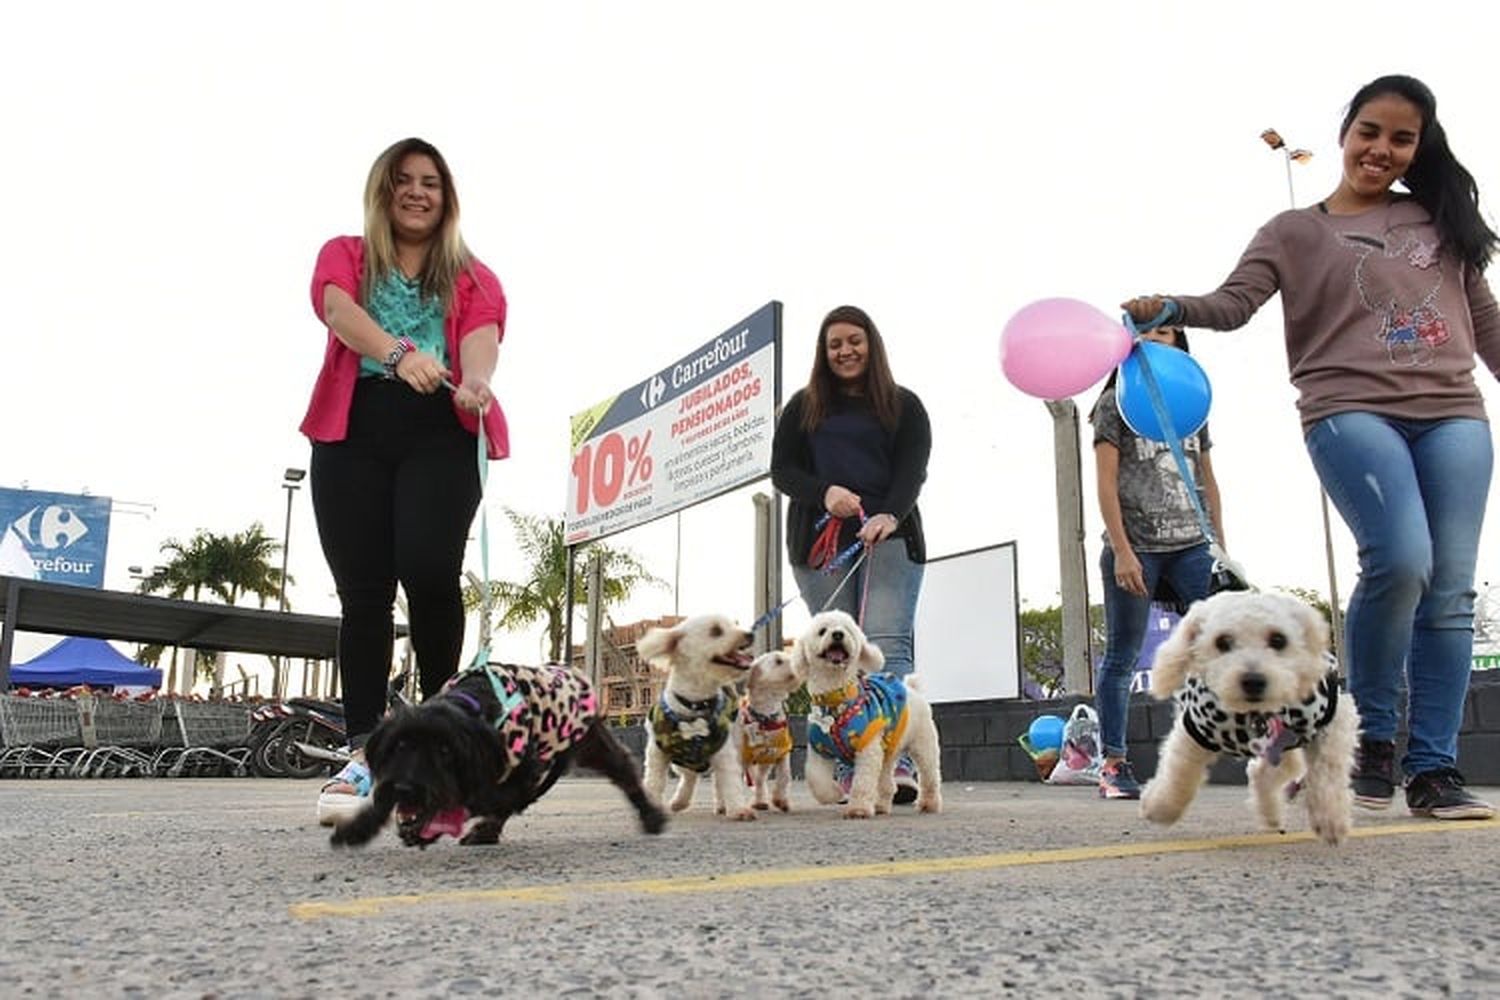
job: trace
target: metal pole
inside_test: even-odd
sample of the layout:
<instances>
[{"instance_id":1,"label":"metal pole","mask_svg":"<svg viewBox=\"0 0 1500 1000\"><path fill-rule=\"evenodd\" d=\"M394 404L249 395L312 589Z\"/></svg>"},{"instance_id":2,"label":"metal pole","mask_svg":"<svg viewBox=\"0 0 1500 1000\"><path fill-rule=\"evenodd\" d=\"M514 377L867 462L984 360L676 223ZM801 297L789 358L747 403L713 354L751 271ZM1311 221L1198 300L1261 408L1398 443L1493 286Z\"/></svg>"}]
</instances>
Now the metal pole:
<instances>
[{"instance_id":1,"label":"metal pole","mask_svg":"<svg viewBox=\"0 0 1500 1000\"><path fill-rule=\"evenodd\" d=\"M1328 579L1334 650L1340 673L1346 673L1345 646L1343 631L1343 617L1341 609L1332 539L1328 496L1320 485L1319 490L1321 514L1325 539L1325 557ZM1272 149L1282 153L1286 171L1290 209L1297 209L1292 168L1293 150L1281 140L1279 145L1272 145ZM1310 156L1310 152L1298 150L1299 161Z\"/></svg>"},{"instance_id":2,"label":"metal pole","mask_svg":"<svg viewBox=\"0 0 1500 1000\"><path fill-rule=\"evenodd\" d=\"M280 582L279 607L283 613L289 609L286 600L286 584L288 568L289 550L289 536L293 497L293 493L297 487L291 483L283 483L287 495L286 512L283 539L283 557Z\"/></svg>"},{"instance_id":3,"label":"metal pole","mask_svg":"<svg viewBox=\"0 0 1500 1000\"><path fill-rule=\"evenodd\" d=\"M1046 401L1046 406L1053 419L1055 480L1062 607L1063 644L1063 683L1067 695L1083 695L1092 692L1092 656L1087 585L1087 565L1082 490L1078 409L1071 400Z\"/></svg>"}]
</instances>

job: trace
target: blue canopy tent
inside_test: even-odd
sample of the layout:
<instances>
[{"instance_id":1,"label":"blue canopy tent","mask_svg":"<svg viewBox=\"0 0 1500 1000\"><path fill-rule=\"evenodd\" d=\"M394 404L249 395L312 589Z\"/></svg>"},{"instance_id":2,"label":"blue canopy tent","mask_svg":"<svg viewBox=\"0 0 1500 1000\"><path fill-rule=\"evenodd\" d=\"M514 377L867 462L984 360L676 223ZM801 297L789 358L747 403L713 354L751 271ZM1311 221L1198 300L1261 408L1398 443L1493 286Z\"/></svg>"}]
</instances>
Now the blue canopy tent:
<instances>
[{"instance_id":1,"label":"blue canopy tent","mask_svg":"<svg viewBox=\"0 0 1500 1000\"><path fill-rule=\"evenodd\" d=\"M84 684L94 687L119 686L160 688L162 671L145 667L118 652L107 640L69 636L27 662L11 665L10 684L14 686L37 686L68 687Z\"/></svg>"}]
</instances>

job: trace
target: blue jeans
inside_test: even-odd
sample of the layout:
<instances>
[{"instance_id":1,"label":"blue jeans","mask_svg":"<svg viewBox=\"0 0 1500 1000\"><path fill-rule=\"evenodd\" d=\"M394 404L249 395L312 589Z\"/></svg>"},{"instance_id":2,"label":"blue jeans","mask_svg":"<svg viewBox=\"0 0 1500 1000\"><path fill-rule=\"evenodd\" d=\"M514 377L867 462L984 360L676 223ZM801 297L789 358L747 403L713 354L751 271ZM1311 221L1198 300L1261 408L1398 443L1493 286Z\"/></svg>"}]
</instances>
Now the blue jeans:
<instances>
[{"instance_id":1,"label":"blue jeans","mask_svg":"<svg viewBox=\"0 0 1500 1000\"><path fill-rule=\"evenodd\" d=\"M1099 719L1101 745L1106 756L1125 756L1129 690L1149 620L1151 600L1123 590L1115 583L1115 554L1107 544L1101 553L1100 566L1103 581L1107 639L1106 651L1099 664L1095 686L1095 706ZM1207 596L1214 561L1205 542L1188 548L1167 552L1137 552L1148 595L1154 591L1159 580L1166 578L1184 604Z\"/></svg>"},{"instance_id":2,"label":"blue jeans","mask_svg":"<svg viewBox=\"0 0 1500 1000\"><path fill-rule=\"evenodd\" d=\"M1358 411L1331 416L1310 427L1305 442L1323 487L1357 541L1360 574L1346 614L1344 648L1349 690L1362 717L1364 738L1390 741L1396 736L1401 686L1406 681L1409 741L1401 767L1408 776L1456 765L1457 740L1472 662L1475 563L1493 464L1493 449L1488 422L1475 419L1401 420Z\"/></svg>"},{"instance_id":3,"label":"blue jeans","mask_svg":"<svg viewBox=\"0 0 1500 1000\"><path fill-rule=\"evenodd\" d=\"M801 595L810 615L825 610L843 610L859 621L866 637L884 653L886 671L904 677L914 670L914 617L925 566L910 559L903 538L891 538L875 546L846 583L847 563L830 575L801 564L791 567ZM837 588L837 595L828 607L823 607ZM859 557L857 553L850 557L850 564ZM864 603L862 620L860 605Z\"/></svg>"}]
</instances>

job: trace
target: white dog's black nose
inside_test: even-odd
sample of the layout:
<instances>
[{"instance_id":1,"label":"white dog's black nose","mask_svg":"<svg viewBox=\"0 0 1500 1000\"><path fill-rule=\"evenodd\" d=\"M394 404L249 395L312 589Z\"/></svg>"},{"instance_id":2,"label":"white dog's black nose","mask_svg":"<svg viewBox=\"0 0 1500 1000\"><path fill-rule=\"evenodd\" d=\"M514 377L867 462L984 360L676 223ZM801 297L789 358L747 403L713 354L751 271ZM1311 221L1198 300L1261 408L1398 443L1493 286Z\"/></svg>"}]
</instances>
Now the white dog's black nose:
<instances>
[{"instance_id":1,"label":"white dog's black nose","mask_svg":"<svg viewBox=\"0 0 1500 1000\"><path fill-rule=\"evenodd\" d=\"M841 630L835 630L829 635L832 641L841 643L845 637L845 633Z\"/></svg>"},{"instance_id":2,"label":"white dog's black nose","mask_svg":"<svg viewBox=\"0 0 1500 1000\"><path fill-rule=\"evenodd\" d=\"M1240 683L1241 688L1246 697L1252 701L1257 701L1264 697L1268 684L1266 676L1258 672L1248 672L1242 676Z\"/></svg>"}]
</instances>

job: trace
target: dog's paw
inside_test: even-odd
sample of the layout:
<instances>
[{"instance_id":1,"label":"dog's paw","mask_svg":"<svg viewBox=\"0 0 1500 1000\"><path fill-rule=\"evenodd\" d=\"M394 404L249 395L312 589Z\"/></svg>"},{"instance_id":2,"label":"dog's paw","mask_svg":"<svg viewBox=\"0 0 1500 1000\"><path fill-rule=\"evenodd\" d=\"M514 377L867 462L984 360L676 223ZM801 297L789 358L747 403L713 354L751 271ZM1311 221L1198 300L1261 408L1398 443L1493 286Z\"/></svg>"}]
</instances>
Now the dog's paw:
<instances>
[{"instance_id":1,"label":"dog's paw","mask_svg":"<svg viewBox=\"0 0 1500 1000\"><path fill-rule=\"evenodd\" d=\"M1149 781L1140 800L1140 816L1153 823L1169 826L1181 818L1182 808L1178 805L1169 801L1167 796L1158 788L1153 790Z\"/></svg>"},{"instance_id":2,"label":"dog's paw","mask_svg":"<svg viewBox=\"0 0 1500 1000\"><path fill-rule=\"evenodd\" d=\"M772 803L776 809L784 813L790 813L790 808L789 799L779 797L773 799Z\"/></svg>"},{"instance_id":3,"label":"dog's paw","mask_svg":"<svg viewBox=\"0 0 1500 1000\"><path fill-rule=\"evenodd\" d=\"M461 836L459 843L464 846L487 845L498 844L501 835L503 824L488 820L483 820L474 825L469 831Z\"/></svg>"},{"instance_id":4,"label":"dog's paw","mask_svg":"<svg viewBox=\"0 0 1500 1000\"><path fill-rule=\"evenodd\" d=\"M658 808L651 808L640 811L640 819L643 831L648 834L656 835L663 832L667 824L667 814Z\"/></svg>"},{"instance_id":5,"label":"dog's paw","mask_svg":"<svg viewBox=\"0 0 1500 1000\"><path fill-rule=\"evenodd\" d=\"M869 806L849 804L845 809L843 815L847 819L869 819L874 817L874 810Z\"/></svg>"},{"instance_id":6,"label":"dog's paw","mask_svg":"<svg viewBox=\"0 0 1500 1000\"><path fill-rule=\"evenodd\" d=\"M920 797L917 806L917 812L935 814L940 813L942 809L942 800L940 794L935 793Z\"/></svg>"},{"instance_id":7,"label":"dog's paw","mask_svg":"<svg viewBox=\"0 0 1500 1000\"><path fill-rule=\"evenodd\" d=\"M755 801L752 805L753 809L762 811L768 810L771 806L765 801Z\"/></svg>"},{"instance_id":8,"label":"dog's paw","mask_svg":"<svg viewBox=\"0 0 1500 1000\"><path fill-rule=\"evenodd\" d=\"M1323 842L1331 846L1338 846L1347 838L1352 827L1351 819L1347 816L1329 817L1320 817L1310 816L1312 830Z\"/></svg>"}]
</instances>

